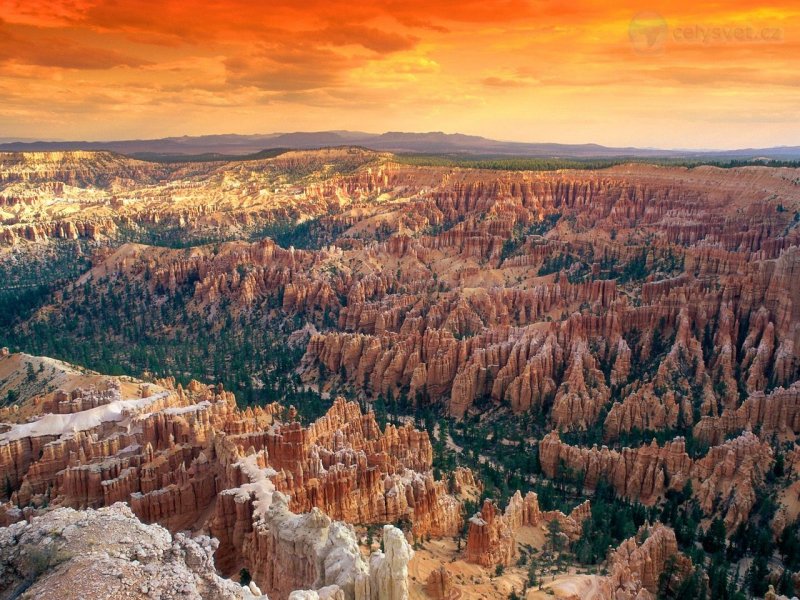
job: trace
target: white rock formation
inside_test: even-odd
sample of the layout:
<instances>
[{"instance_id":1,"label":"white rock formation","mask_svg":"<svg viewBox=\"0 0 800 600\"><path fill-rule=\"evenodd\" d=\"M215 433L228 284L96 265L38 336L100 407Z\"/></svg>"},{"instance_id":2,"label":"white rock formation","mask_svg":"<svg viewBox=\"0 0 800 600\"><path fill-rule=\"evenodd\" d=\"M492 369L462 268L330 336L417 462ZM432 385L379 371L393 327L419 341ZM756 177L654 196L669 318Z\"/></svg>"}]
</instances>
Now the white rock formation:
<instances>
[{"instance_id":1,"label":"white rock formation","mask_svg":"<svg viewBox=\"0 0 800 600\"><path fill-rule=\"evenodd\" d=\"M300 590L292 592L289 596L289 600L345 600L344 592L337 586L330 586L317 590Z\"/></svg>"},{"instance_id":2,"label":"white rock formation","mask_svg":"<svg viewBox=\"0 0 800 600\"><path fill-rule=\"evenodd\" d=\"M373 553L370 563L370 593L371 600L407 600L409 596L408 589L408 563L414 557L414 552L405 537L402 531L390 525L384 525L383 540L384 552Z\"/></svg>"},{"instance_id":3,"label":"white rock formation","mask_svg":"<svg viewBox=\"0 0 800 600\"><path fill-rule=\"evenodd\" d=\"M148 598L200 600L269 600L254 583L244 587L218 576L213 557L218 541L205 536L192 538L180 533L173 536L160 525L143 525L124 502L106 508L80 511L60 507L29 522L22 521L0 530L0 598L33 598L44 600L68 600L81 598L144 600ZM274 556L276 562L309 561L316 566L318 577L311 589L291 592L288 600L408 600L408 564L414 553L400 530L390 525L384 526L383 539L385 552L374 552L369 568L362 558L353 527L333 520L317 509L301 516L290 513L284 494L275 492L260 524L278 533L281 556ZM282 555L292 548L292 554Z\"/></svg>"},{"instance_id":4,"label":"white rock formation","mask_svg":"<svg viewBox=\"0 0 800 600\"><path fill-rule=\"evenodd\" d=\"M124 599L144 600L150 598L200 600L266 600L266 596L256 596L248 589L218 576L214 566L213 553L219 543L205 536L192 539L182 534L172 535L161 526L141 524L126 503L117 504L97 510L76 511L68 508L60 508L27 522L18 522L0 531L0 599L16 597L43 600L64 600L90 598L101 600Z\"/></svg>"}]
</instances>

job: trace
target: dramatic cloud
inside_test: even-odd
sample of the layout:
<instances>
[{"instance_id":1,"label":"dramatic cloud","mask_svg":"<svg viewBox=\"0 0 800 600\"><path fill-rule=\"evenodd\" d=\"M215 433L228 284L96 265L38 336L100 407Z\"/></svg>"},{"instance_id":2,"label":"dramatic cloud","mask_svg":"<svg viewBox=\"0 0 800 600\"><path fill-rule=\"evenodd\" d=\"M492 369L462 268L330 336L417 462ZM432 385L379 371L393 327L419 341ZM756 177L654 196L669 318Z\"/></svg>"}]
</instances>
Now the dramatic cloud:
<instances>
[{"instance_id":1,"label":"dramatic cloud","mask_svg":"<svg viewBox=\"0 0 800 600\"><path fill-rule=\"evenodd\" d=\"M99 139L131 136L312 129L447 130L511 139L696 147L793 143L800 135L796 112L800 66L800 10L794 0L774 0L755 9L749 1L656 0L643 9L640 2L529 0L388 0L358 3L342 0L273 0L267 4L243 0L0 0L0 89L7 91L0 107L0 125L5 135Z\"/></svg>"},{"instance_id":2,"label":"dramatic cloud","mask_svg":"<svg viewBox=\"0 0 800 600\"><path fill-rule=\"evenodd\" d=\"M9 31L9 27L0 20L0 74L4 63L16 63L64 69L109 69L120 66L135 67L146 65L149 61L109 49L84 44L63 36L43 34L39 31L16 34Z\"/></svg>"}]
</instances>

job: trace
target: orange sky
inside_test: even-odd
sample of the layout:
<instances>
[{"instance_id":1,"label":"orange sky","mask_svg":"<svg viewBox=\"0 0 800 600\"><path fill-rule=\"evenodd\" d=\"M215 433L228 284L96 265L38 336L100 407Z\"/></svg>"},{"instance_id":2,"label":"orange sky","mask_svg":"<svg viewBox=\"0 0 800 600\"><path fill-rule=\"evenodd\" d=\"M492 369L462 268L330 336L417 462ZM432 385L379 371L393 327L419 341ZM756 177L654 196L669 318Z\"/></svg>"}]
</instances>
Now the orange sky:
<instances>
[{"instance_id":1,"label":"orange sky","mask_svg":"<svg viewBox=\"0 0 800 600\"><path fill-rule=\"evenodd\" d=\"M344 129L378 132L390 130L463 132L501 139L663 147L726 148L800 143L800 3L796 0L756 3L737 0L609 3L598 0L545 1L401 0L356 3L337 0L212 0L205 2L130 0L0 0L0 137L80 139L120 139L189 134Z\"/></svg>"}]
</instances>

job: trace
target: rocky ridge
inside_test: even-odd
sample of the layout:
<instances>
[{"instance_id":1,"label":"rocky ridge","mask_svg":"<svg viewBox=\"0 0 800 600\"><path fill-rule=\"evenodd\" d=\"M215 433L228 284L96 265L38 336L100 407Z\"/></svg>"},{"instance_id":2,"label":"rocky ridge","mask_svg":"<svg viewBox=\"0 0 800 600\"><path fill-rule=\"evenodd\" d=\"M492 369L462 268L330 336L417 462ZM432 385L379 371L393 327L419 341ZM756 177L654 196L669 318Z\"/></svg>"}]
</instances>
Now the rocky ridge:
<instances>
[{"instance_id":1,"label":"rocky ridge","mask_svg":"<svg viewBox=\"0 0 800 600\"><path fill-rule=\"evenodd\" d=\"M504 512L500 513L494 503L487 498L480 511L470 518L465 553L465 560L488 567L494 567L498 565L509 566L516 560L518 551L516 538L520 528L541 526L552 520L557 520L560 526L559 530L568 541L573 541L579 537L582 529L583 521L591 515L589 501L584 502L567 515L557 511L540 511L537 495L533 492L529 492L523 497L518 490L510 500Z\"/></svg>"},{"instance_id":2,"label":"rocky ridge","mask_svg":"<svg viewBox=\"0 0 800 600\"><path fill-rule=\"evenodd\" d=\"M215 537L217 567L229 576L244 563L251 571L257 584L274 598L286 598L294 590L338 586L348 598L369 598L371 585L402 598L402 587L395 563L403 557L411 558L393 530L385 530L393 549L383 561L373 560L376 569L394 582L385 584L381 576L370 583L369 568L362 558L353 531L344 523L386 523L408 521L415 536L452 535L461 528L461 505L431 473L432 448L428 436L408 426L379 429L372 413L363 414L357 404L338 399L324 417L305 429L292 419L293 412L276 405L239 411L229 391L193 383L185 389L166 379L158 384L140 384L135 398L125 398L119 385L100 391L76 388L70 393L57 390L37 403L47 412L28 423L8 426L0 435L0 477L13 492L1 513L5 524L28 520L57 506L87 509L127 502L136 516L146 523L159 523L174 532L188 528L210 531Z\"/></svg>"},{"instance_id":3,"label":"rocky ridge","mask_svg":"<svg viewBox=\"0 0 800 600\"><path fill-rule=\"evenodd\" d=\"M352 149L291 153L263 161L162 166L101 154L74 153L0 156L0 239L8 250L47 248L67 240L92 240L92 269L74 282L60 282L46 305L19 329L30 336L45 322L58 331L88 331L83 307L94 302L113 312L116 298L137 298L113 317L153 323L151 307L172 307L187 320L146 334L191 337L198 329L220 338L239 340L245 331L278 330L306 351L298 370L305 384L326 393L344 392L361 403L399 402L418 409L440 409L465 422L489 415L540 423L547 435L532 440L546 477L571 476L587 493L606 480L618 495L651 506L689 483L705 518L721 517L730 534L747 520L776 461L772 447L791 447L800 431L797 385L800 374L800 203L797 169L660 168L633 164L600 171L506 172L404 165L388 156ZM304 427L277 404L240 410L226 389L194 383L186 389L168 381L96 387L89 382L40 397L34 409L3 408L0 432L0 474L14 493L0 512L1 523L28 520L54 506L97 508L126 500L139 518L178 531L190 527L218 537L217 566L227 576L246 565L263 589L277 598L404 593L400 579L374 584L347 524L401 523L410 539L452 537L463 525L457 480L447 485L431 476L432 447L427 435L408 426L379 427L355 402L336 401L326 417ZM469 522L466 558L485 567L513 564L519 530L548 518L534 510L534 498L518 496L501 512L490 502ZM672 549L669 531L655 528L626 542L612 562L604 597L647 598ZM253 239L175 249L120 242L126 239L163 240L163 235L199 240ZM306 235L281 245L263 236L276 224L301 223ZM430 576L431 590L444 598L464 589L441 572ZM577 531L588 509L572 517L554 516L566 531ZM409 554L400 546L374 562L376 572L392 572L386 557ZM166 356L164 372L183 372L178 357ZM788 511L772 524L778 532L788 524Z\"/></svg>"},{"instance_id":4,"label":"rocky ridge","mask_svg":"<svg viewBox=\"0 0 800 600\"><path fill-rule=\"evenodd\" d=\"M720 511L728 529L733 530L746 519L756 500L756 489L763 484L767 473L773 464L772 448L748 430L738 437L711 448L704 457L694 460L686 453L684 440L678 438L662 448L656 442L636 448L623 448L621 452L604 447L581 448L563 444L556 431L548 434L539 445L542 470L548 477L555 478L566 469L575 474L581 487L593 491L601 480L608 482L620 496L651 505L669 490L681 491L690 480L695 494L705 514L712 515Z\"/></svg>"},{"instance_id":5,"label":"rocky ridge","mask_svg":"<svg viewBox=\"0 0 800 600\"><path fill-rule=\"evenodd\" d=\"M98 510L78 511L67 508L56 509L41 516L0 529L0 586L2 599L11 597L50 599L70 597L87 597L112 599L183 598L211 600L246 600L267 599L254 588L245 588L218 576L214 567L213 554L217 542L207 537L190 538L180 533L173 536L159 525L143 525L123 502Z\"/></svg>"}]
</instances>

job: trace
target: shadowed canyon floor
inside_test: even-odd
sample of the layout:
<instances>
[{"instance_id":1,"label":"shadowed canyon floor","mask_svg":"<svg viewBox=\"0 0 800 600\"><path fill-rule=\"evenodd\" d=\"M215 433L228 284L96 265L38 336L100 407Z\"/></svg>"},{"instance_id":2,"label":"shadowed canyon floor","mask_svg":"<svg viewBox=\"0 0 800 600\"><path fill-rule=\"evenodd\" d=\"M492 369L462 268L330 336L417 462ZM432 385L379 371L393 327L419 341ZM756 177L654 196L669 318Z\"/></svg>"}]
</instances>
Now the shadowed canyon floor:
<instances>
[{"instance_id":1,"label":"shadowed canyon floor","mask_svg":"<svg viewBox=\"0 0 800 600\"><path fill-rule=\"evenodd\" d=\"M800 448L800 169L760 167L690 168L626 165L595 171L495 171L401 164L392 154L339 147L247 161L155 164L103 152L0 153L0 342L10 349L0 357L0 491L0 588L32 597L61 597L94 552L97 572L120 571L130 596L311 598L585 598L608 599L765 597L800 590ZM110 519L121 541L76 537L75 526L100 528Z\"/></svg>"}]
</instances>

